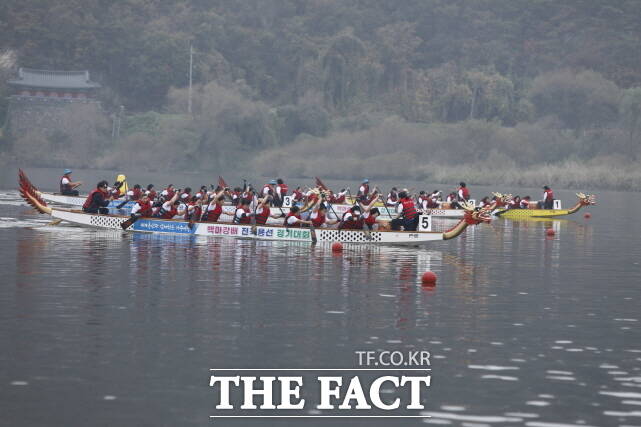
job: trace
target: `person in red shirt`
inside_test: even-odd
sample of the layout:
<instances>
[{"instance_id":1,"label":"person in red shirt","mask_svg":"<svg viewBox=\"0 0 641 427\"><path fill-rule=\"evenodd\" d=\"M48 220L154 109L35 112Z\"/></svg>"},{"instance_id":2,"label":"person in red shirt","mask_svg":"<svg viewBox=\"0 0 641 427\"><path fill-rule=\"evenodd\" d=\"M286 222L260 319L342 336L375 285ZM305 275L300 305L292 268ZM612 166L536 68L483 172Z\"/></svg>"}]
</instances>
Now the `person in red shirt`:
<instances>
[{"instance_id":1,"label":"person in red shirt","mask_svg":"<svg viewBox=\"0 0 641 427\"><path fill-rule=\"evenodd\" d=\"M399 194L400 201L397 207L397 217L390 222L391 230L400 230L401 226L406 231L415 231L417 227L419 216L415 206L414 202L407 192L401 191Z\"/></svg>"},{"instance_id":2,"label":"person in red shirt","mask_svg":"<svg viewBox=\"0 0 641 427\"><path fill-rule=\"evenodd\" d=\"M552 190L549 186L546 185L543 187L544 191L542 205L543 209L553 209L554 201L554 194Z\"/></svg>"},{"instance_id":3,"label":"person in red shirt","mask_svg":"<svg viewBox=\"0 0 641 427\"><path fill-rule=\"evenodd\" d=\"M72 171L69 169L65 169L63 175L60 180L60 194L64 195L75 196L79 196L79 191L75 189L83 184L81 181L75 182L71 181L71 177Z\"/></svg>"},{"instance_id":4,"label":"person in red shirt","mask_svg":"<svg viewBox=\"0 0 641 427\"><path fill-rule=\"evenodd\" d=\"M457 192L458 201L468 201L470 198L470 194L469 190L464 182L460 182L460 185Z\"/></svg>"},{"instance_id":5,"label":"person in red shirt","mask_svg":"<svg viewBox=\"0 0 641 427\"><path fill-rule=\"evenodd\" d=\"M98 182L96 189L92 190L89 194L82 207L83 212L90 213L94 213L107 214L110 212L107 208L112 197L109 193L107 181L102 181Z\"/></svg>"}]
</instances>

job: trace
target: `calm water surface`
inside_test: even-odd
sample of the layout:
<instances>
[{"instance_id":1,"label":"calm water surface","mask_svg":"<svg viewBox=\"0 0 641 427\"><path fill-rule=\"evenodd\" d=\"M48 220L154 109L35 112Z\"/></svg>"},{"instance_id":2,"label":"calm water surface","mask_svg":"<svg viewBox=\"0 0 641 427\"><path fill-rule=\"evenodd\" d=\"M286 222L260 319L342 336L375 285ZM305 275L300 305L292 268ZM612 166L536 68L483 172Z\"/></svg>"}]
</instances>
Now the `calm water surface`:
<instances>
[{"instance_id":1,"label":"calm water surface","mask_svg":"<svg viewBox=\"0 0 641 427\"><path fill-rule=\"evenodd\" d=\"M641 202L635 194L600 192L590 220L579 213L560 221L516 221L500 220L468 230L465 237L420 248L347 246L342 255L333 255L329 247L222 239L201 239L103 232L67 226L53 227L22 203L14 189L0 192L0 264L3 274L0 289L0 380L1 424L13 426L110 426L417 425L488 426L641 425L641 311L639 306L641 281ZM432 354L432 384L428 393L424 420L209 420L214 411L214 397L208 385L209 368L330 368L356 366L355 350L429 350ZM420 274L431 269L440 276L436 288L421 287ZM558 192L566 205L573 201L572 192ZM548 226L557 230L553 239L544 235ZM475 194L490 190L472 187Z\"/></svg>"}]
</instances>

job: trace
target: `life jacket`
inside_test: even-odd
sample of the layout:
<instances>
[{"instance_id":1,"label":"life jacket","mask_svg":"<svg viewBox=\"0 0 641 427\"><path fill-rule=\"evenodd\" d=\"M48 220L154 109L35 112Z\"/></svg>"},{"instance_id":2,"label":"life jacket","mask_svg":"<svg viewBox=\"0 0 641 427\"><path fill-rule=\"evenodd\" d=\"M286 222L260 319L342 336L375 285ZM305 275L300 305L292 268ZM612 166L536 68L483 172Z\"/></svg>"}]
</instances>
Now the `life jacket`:
<instances>
[{"instance_id":1,"label":"life jacket","mask_svg":"<svg viewBox=\"0 0 641 427\"><path fill-rule=\"evenodd\" d=\"M294 213L290 212L286 217L284 220L284 226L287 227L300 227L301 225L301 223L300 222L294 223L296 224L291 225L287 222L290 217L294 217L298 219L299 220L301 219L300 215L298 213Z\"/></svg>"},{"instance_id":2,"label":"life jacket","mask_svg":"<svg viewBox=\"0 0 641 427\"><path fill-rule=\"evenodd\" d=\"M359 187L359 195L363 196L367 196L369 193L369 184L363 184L362 186L363 188L363 190L362 193Z\"/></svg>"},{"instance_id":3,"label":"life jacket","mask_svg":"<svg viewBox=\"0 0 641 427\"><path fill-rule=\"evenodd\" d=\"M207 210L203 216L203 221L212 222L217 222L223 210L221 205L215 204L215 208L212 210Z\"/></svg>"},{"instance_id":4,"label":"life jacket","mask_svg":"<svg viewBox=\"0 0 641 427\"><path fill-rule=\"evenodd\" d=\"M308 198L308 204L313 204L317 202L319 198L319 196L317 194L313 193Z\"/></svg>"},{"instance_id":5,"label":"life jacket","mask_svg":"<svg viewBox=\"0 0 641 427\"><path fill-rule=\"evenodd\" d=\"M340 194L342 195L338 196L335 195L333 193L329 199L331 203L345 203L345 194Z\"/></svg>"},{"instance_id":6,"label":"life jacket","mask_svg":"<svg viewBox=\"0 0 641 427\"><path fill-rule=\"evenodd\" d=\"M396 192L390 192L388 196L388 200L392 201L393 202L397 202L398 200L398 196Z\"/></svg>"},{"instance_id":7,"label":"life jacket","mask_svg":"<svg viewBox=\"0 0 641 427\"><path fill-rule=\"evenodd\" d=\"M172 204L170 210L165 210L162 205L157 213L157 216L164 219L171 219L176 215L178 210L176 205Z\"/></svg>"},{"instance_id":8,"label":"life jacket","mask_svg":"<svg viewBox=\"0 0 641 427\"><path fill-rule=\"evenodd\" d=\"M526 200L524 199L520 201L520 208L523 209L527 209L529 206L529 202Z\"/></svg>"},{"instance_id":9,"label":"life jacket","mask_svg":"<svg viewBox=\"0 0 641 427\"><path fill-rule=\"evenodd\" d=\"M60 178L60 193L63 194L64 194L73 190L70 184L63 184L62 181L65 177L66 178L71 182L70 176L64 175Z\"/></svg>"},{"instance_id":10,"label":"life jacket","mask_svg":"<svg viewBox=\"0 0 641 427\"><path fill-rule=\"evenodd\" d=\"M87 197L82 207L84 209L88 209L92 207L94 194L99 193L103 194L103 198L107 195L102 190L95 188L97 189L92 190Z\"/></svg>"},{"instance_id":11,"label":"life jacket","mask_svg":"<svg viewBox=\"0 0 641 427\"><path fill-rule=\"evenodd\" d=\"M168 188L164 190L167 191L166 200L168 200L172 199L175 194L175 189L170 189Z\"/></svg>"},{"instance_id":12,"label":"life jacket","mask_svg":"<svg viewBox=\"0 0 641 427\"><path fill-rule=\"evenodd\" d=\"M194 203L189 203L186 207L185 215L184 216L185 220L189 221L193 219L196 221L200 220L200 219L202 212L202 208ZM192 208L190 213L190 208Z\"/></svg>"},{"instance_id":13,"label":"life jacket","mask_svg":"<svg viewBox=\"0 0 641 427\"><path fill-rule=\"evenodd\" d=\"M363 224L363 220L361 215L358 219L355 219L352 212L348 211L343 214L341 222L338 229L361 229ZM345 217L350 213L350 218L346 220Z\"/></svg>"},{"instance_id":14,"label":"life jacket","mask_svg":"<svg viewBox=\"0 0 641 427\"><path fill-rule=\"evenodd\" d=\"M152 215L152 204L150 201L144 202L138 200L137 203L140 207L140 210L137 212L140 213L142 217L151 217Z\"/></svg>"},{"instance_id":15,"label":"life jacket","mask_svg":"<svg viewBox=\"0 0 641 427\"><path fill-rule=\"evenodd\" d=\"M321 227L323 223L324 224L326 220L326 216L323 214L319 212L316 212L316 218L310 218L314 227Z\"/></svg>"},{"instance_id":16,"label":"life jacket","mask_svg":"<svg viewBox=\"0 0 641 427\"><path fill-rule=\"evenodd\" d=\"M550 189L544 191L544 201L550 201L554 200L554 195L552 190Z\"/></svg>"},{"instance_id":17,"label":"life jacket","mask_svg":"<svg viewBox=\"0 0 641 427\"><path fill-rule=\"evenodd\" d=\"M302 192L298 190L294 190L293 194L292 194L295 201L300 201L303 197L303 196Z\"/></svg>"},{"instance_id":18,"label":"life jacket","mask_svg":"<svg viewBox=\"0 0 641 427\"><path fill-rule=\"evenodd\" d=\"M266 224L267 220L268 219L270 215L270 211L269 207L265 205L265 206L262 207L262 211L260 214L256 212L255 220L257 224L261 224L262 225Z\"/></svg>"},{"instance_id":19,"label":"life jacket","mask_svg":"<svg viewBox=\"0 0 641 427\"><path fill-rule=\"evenodd\" d=\"M111 192L111 196L112 196L114 200L120 198L122 194L120 190L121 189L112 189Z\"/></svg>"},{"instance_id":20,"label":"life jacket","mask_svg":"<svg viewBox=\"0 0 641 427\"><path fill-rule=\"evenodd\" d=\"M270 191L273 189L267 184L265 185L264 185L261 191L261 193L262 195L269 194L269 190Z\"/></svg>"},{"instance_id":21,"label":"life jacket","mask_svg":"<svg viewBox=\"0 0 641 427\"><path fill-rule=\"evenodd\" d=\"M371 227L372 226L375 224L376 224L376 217L375 217L370 214L366 219L365 217L364 223Z\"/></svg>"},{"instance_id":22,"label":"life jacket","mask_svg":"<svg viewBox=\"0 0 641 427\"><path fill-rule=\"evenodd\" d=\"M237 217L236 211L234 214L234 220L233 218L234 223L239 224L248 224L250 223L250 219L249 215L251 212L249 208L250 207L240 207L240 206L236 208L236 210L241 209L245 212L246 216L245 214L242 218Z\"/></svg>"},{"instance_id":23,"label":"life jacket","mask_svg":"<svg viewBox=\"0 0 641 427\"><path fill-rule=\"evenodd\" d=\"M150 200L153 201L154 201L157 195L157 192L153 190L151 192L150 190L148 195Z\"/></svg>"},{"instance_id":24,"label":"life jacket","mask_svg":"<svg viewBox=\"0 0 641 427\"><path fill-rule=\"evenodd\" d=\"M281 197L283 197L287 195L288 191L288 186L285 184L279 184L280 192Z\"/></svg>"},{"instance_id":25,"label":"life jacket","mask_svg":"<svg viewBox=\"0 0 641 427\"><path fill-rule=\"evenodd\" d=\"M410 198L406 198L401 200L402 208L402 214L403 218L408 220L412 220L416 217L417 213L414 203Z\"/></svg>"},{"instance_id":26,"label":"life jacket","mask_svg":"<svg viewBox=\"0 0 641 427\"><path fill-rule=\"evenodd\" d=\"M131 196L131 200L135 201L139 200L143 193L141 189L137 188L134 188L132 189L133 195Z\"/></svg>"}]
</instances>

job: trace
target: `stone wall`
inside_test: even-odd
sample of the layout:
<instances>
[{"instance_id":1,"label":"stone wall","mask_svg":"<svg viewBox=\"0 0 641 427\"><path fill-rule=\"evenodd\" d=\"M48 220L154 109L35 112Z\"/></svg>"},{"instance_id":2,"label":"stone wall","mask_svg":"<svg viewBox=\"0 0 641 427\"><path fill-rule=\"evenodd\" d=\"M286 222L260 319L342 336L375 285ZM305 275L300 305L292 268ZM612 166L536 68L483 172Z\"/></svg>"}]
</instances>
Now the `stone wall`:
<instances>
[{"instance_id":1,"label":"stone wall","mask_svg":"<svg viewBox=\"0 0 641 427\"><path fill-rule=\"evenodd\" d=\"M7 132L10 137L17 138L26 134L36 132L47 136L57 131L68 133L73 133L74 129L69 129L69 116L74 115L79 111L94 116L100 116L109 117L103 112L99 102L87 99L55 99L34 97L12 96L9 100L9 105L7 121Z\"/></svg>"}]
</instances>

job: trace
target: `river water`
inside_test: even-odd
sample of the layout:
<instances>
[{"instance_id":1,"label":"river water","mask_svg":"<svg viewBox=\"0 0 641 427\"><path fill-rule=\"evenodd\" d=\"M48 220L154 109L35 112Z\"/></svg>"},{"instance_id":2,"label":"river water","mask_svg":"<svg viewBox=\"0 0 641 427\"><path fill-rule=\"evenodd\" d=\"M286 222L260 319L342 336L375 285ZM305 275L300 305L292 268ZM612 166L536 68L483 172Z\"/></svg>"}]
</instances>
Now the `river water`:
<instances>
[{"instance_id":1,"label":"river water","mask_svg":"<svg viewBox=\"0 0 641 427\"><path fill-rule=\"evenodd\" d=\"M464 237L419 248L351 246L334 255L329 247L226 239L189 238L97 231L62 225L52 226L21 202L13 184L16 171L3 171L0 196L0 264L3 274L0 289L0 400L2 408L0 426L201 426L210 425L255 426L431 425L474 426L641 426L641 243L641 202L634 193L599 192L589 220L581 212L557 221L515 221L500 219L467 230ZM351 368L357 366L356 350L429 350L432 382L424 402L426 410L416 413L432 417L404 419L209 419L216 411L209 377L211 368ZM55 170L29 170L35 184L56 182ZM436 287L421 286L420 275L430 269L439 276ZM541 190L505 188L499 190L537 196ZM571 191L556 191L566 206L575 200ZM471 186L473 196L488 193L491 189ZM555 236L546 236L545 229L554 228ZM167 183L159 176L144 177Z\"/></svg>"}]
</instances>

